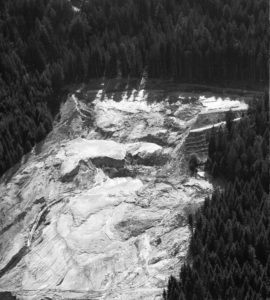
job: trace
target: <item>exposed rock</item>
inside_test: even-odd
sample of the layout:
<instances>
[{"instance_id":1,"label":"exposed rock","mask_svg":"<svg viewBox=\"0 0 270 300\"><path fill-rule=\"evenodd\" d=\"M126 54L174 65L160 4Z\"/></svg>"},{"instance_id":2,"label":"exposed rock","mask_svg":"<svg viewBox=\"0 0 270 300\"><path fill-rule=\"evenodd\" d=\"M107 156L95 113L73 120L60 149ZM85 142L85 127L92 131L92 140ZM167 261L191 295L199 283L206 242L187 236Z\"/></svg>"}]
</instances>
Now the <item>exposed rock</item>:
<instances>
[{"instance_id":1,"label":"exposed rock","mask_svg":"<svg viewBox=\"0 0 270 300\"><path fill-rule=\"evenodd\" d=\"M127 215L123 216L125 218L119 221L121 222L116 223L115 228L120 234L121 238L125 240L129 239L132 237L136 237L152 227L154 227L160 222L162 218L162 214L158 212L150 211L152 210L138 209L136 207L136 210L132 209Z\"/></svg>"},{"instance_id":2,"label":"exposed rock","mask_svg":"<svg viewBox=\"0 0 270 300\"><path fill-rule=\"evenodd\" d=\"M72 162L71 160L70 164L62 164L61 171L61 179L63 182L72 181L75 175L77 175L80 165L79 167L79 162L74 161Z\"/></svg>"},{"instance_id":3,"label":"exposed rock","mask_svg":"<svg viewBox=\"0 0 270 300\"><path fill-rule=\"evenodd\" d=\"M1 253L6 254L1 257L0 264L0 278L3 273L10 268L12 268L12 265L16 263L16 261L22 257L25 253L25 238L22 234L18 234L14 237L14 241L12 245L2 245Z\"/></svg>"},{"instance_id":4,"label":"exposed rock","mask_svg":"<svg viewBox=\"0 0 270 300\"><path fill-rule=\"evenodd\" d=\"M112 166L119 167L124 165L124 161L126 154L125 146L121 144L117 143L113 141L99 140L88 140L80 138L71 141L64 145L62 149L58 152L57 158L62 160L60 172L60 178L64 181L72 177L78 173L80 161L88 162L90 159L95 165L99 166L103 165L108 166Z\"/></svg>"},{"instance_id":5,"label":"exposed rock","mask_svg":"<svg viewBox=\"0 0 270 300\"><path fill-rule=\"evenodd\" d=\"M175 101L168 101L164 91L129 90L109 97L102 89L87 93L89 101L82 102L84 93L80 94L81 100L72 95L61 109L61 118L38 151L34 151L12 172L0 183L0 231L1 235L0 260L0 291L13 291L21 300L62 299L109 299L146 300L161 299L163 290L171 274L177 276L187 252L190 233L187 223L187 215L195 209L211 191L213 186L199 172L197 178L188 178L185 172L184 144L188 137L189 146L191 151L203 146L205 141L198 132L189 133L195 126L199 112L207 110L198 94L196 98L186 101L175 94ZM164 101L154 102L155 94L164 95ZM147 99L150 93L154 99Z\"/></svg>"},{"instance_id":6,"label":"exposed rock","mask_svg":"<svg viewBox=\"0 0 270 300\"><path fill-rule=\"evenodd\" d=\"M140 143L127 144L127 152L132 156L138 156L142 158L144 158L157 152L162 150L162 147L158 145L151 143L144 143L140 142Z\"/></svg>"},{"instance_id":7,"label":"exposed rock","mask_svg":"<svg viewBox=\"0 0 270 300\"><path fill-rule=\"evenodd\" d=\"M155 143L159 145L164 146L167 144L168 136L168 131L163 129L159 129L161 130L152 130L152 132L148 133L145 134L140 137L140 140L143 141L151 143Z\"/></svg>"},{"instance_id":8,"label":"exposed rock","mask_svg":"<svg viewBox=\"0 0 270 300\"><path fill-rule=\"evenodd\" d=\"M156 144L152 143L142 142L138 142L140 143L127 144L127 155L131 157L136 163L137 164L141 164L149 166L157 165L161 165L165 163L169 157L162 147Z\"/></svg>"},{"instance_id":9,"label":"exposed rock","mask_svg":"<svg viewBox=\"0 0 270 300\"><path fill-rule=\"evenodd\" d=\"M186 122L183 121L175 117L169 117L164 120L164 126L165 126L174 130L176 130L182 132L187 128L187 126Z\"/></svg>"},{"instance_id":10,"label":"exposed rock","mask_svg":"<svg viewBox=\"0 0 270 300\"><path fill-rule=\"evenodd\" d=\"M189 105L191 104L185 104L181 106L180 106L176 112L175 111L174 116L181 120L182 121L186 121L186 122L191 119L195 117L202 109L199 105L193 105L195 104Z\"/></svg>"}]
</instances>

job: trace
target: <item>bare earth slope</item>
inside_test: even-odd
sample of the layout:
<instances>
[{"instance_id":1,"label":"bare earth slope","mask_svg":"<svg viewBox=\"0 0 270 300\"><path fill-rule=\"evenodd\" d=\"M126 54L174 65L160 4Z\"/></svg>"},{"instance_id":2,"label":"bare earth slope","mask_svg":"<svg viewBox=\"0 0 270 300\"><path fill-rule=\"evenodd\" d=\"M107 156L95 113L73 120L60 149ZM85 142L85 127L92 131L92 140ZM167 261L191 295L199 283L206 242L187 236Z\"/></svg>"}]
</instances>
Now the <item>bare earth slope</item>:
<instances>
[{"instance_id":1,"label":"bare earth slope","mask_svg":"<svg viewBox=\"0 0 270 300\"><path fill-rule=\"evenodd\" d=\"M231 107L237 111L247 109L246 105L240 101L233 101L198 95L194 100L180 92L174 92L174 101L164 92L160 102L153 101L155 95L161 92L143 90L143 81L139 89L127 90L117 94L105 94L101 86L100 90L88 90L70 95L61 109L60 121L56 122L53 131L42 144L37 146L28 157L23 160L11 178L3 177L0 186L0 232L1 236L0 255L0 291L11 291L21 299L37 300L46 297L53 299L159 299L170 275L179 269L186 255L190 233L186 221L188 212L196 207L212 191L212 186L205 178L188 176L185 168L187 157L184 152L198 152L202 157L205 153L205 145L196 148L197 135L210 129L208 125L224 121L217 116Z\"/></svg>"}]
</instances>

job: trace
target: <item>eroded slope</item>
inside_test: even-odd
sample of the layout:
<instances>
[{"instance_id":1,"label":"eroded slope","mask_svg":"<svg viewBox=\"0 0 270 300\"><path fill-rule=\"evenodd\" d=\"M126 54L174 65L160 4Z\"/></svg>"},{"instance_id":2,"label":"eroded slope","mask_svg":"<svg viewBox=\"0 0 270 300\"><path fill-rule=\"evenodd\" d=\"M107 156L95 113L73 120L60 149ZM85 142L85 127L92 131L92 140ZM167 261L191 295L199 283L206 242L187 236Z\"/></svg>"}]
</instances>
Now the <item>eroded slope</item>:
<instances>
[{"instance_id":1,"label":"eroded slope","mask_svg":"<svg viewBox=\"0 0 270 300\"><path fill-rule=\"evenodd\" d=\"M190 178L185 169L187 156L183 155L185 142L191 131L217 122L216 118L206 121L201 115L213 108L214 99L184 96L179 91L176 100L172 101L165 95L160 102L153 101L153 95L161 91L143 91L142 87L138 90L128 90L117 94L105 94L103 89L95 91L84 90L79 100L75 94L71 95L61 109L61 118L55 125L53 131L42 144L36 147L28 158L24 160L10 179L4 176L0 185L1 209L0 290L14 292L20 299L41 299L46 296L54 299L159 299L168 277L182 265L188 247L189 233L186 217L189 211L195 208L211 191L211 185L204 177ZM232 102L222 101L222 111L236 106L236 110L247 108L240 102ZM195 152L202 150L195 147Z\"/></svg>"}]
</instances>

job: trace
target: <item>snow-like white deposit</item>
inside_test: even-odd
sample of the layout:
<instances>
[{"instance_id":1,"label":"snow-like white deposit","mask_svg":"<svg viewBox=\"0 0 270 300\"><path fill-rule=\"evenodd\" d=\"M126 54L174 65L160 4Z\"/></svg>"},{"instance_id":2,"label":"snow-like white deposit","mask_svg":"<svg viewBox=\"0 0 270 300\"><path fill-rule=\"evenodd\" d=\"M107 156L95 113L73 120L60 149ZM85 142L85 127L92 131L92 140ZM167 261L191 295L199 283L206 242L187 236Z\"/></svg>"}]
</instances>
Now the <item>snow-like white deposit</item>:
<instances>
[{"instance_id":1,"label":"snow-like white deposit","mask_svg":"<svg viewBox=\"0 0 270 300\"><path fill-rule=\"evenodd\" d=\"M66 156L81 159L101 157L109 157L117 160L121 160L125 158L126 153L124 145L110 140L89 140L82 138L78 138L69 142L65 146Z\"/></svg>"},{"instance_id":2,"label":"snow-like white deposit","mask_svg":"<svg viewBox=\"0 0 270 300\"><path fill-rule=\"evenodd\" d=\"M162 147L156 144L152 143L143 142L139 142L137 143L127 144L127 152L133 156L140 155L145 155L152 154L160 150L162 150Z\"/></svg>"},{"instance_id":3,"label":"snow-like white deposit","mask_svg":"<svg viewBox=\"0 0 270 300\"><path fill-rule=\"evenodd\" d=\"M220 110L226 110L230 109L235 110L243 110L247 109L248 105L245 103L238 100L231 100L231 99L227 97L227 98L216 97L214 96L210 97L200 96L199 99L203 105L208 111L215 110L219 111Z\"/></svg>"},{"instance_id":4,"label":"snow-like white deposit","mask_svg":"<svg viewBox=\"0 0 270 300\"><path fill-rule=\"evenodd\" d=\"M102 109L107 110L108 108L130 113L135 113L143 111L146 112L155 111L159 111L162 107L162 105L158 103L153 103L151 104L147 103L147 99L148 95L144 90L138 92L134 89L131 93L125 92L122 94L122 98L121 101L114 101L113 98L106 98L102 101L100 101L100 93L98 93L95 101L94 102L96 106L96 109Z\"/></svg>"}]
</instances>

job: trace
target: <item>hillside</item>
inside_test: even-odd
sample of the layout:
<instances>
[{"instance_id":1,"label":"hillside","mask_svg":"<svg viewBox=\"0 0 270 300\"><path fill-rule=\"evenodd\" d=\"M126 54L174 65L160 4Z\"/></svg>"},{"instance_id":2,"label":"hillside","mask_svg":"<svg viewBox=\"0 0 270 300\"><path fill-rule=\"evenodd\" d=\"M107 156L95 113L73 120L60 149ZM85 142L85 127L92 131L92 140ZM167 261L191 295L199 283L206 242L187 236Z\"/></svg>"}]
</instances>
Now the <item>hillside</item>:
<instances>
[{"instance_id":1,"label":"hillside","mask_svg":"<svg viewBox=\"0 0 270 300\"><path fill-rule=\"evenodd\" d=\"M60 101L64 98L60 92L66 84L87 81L91 78L123 76L140 77L145 69L150 77L173 78L182 82L217 83L222 84L239 82L243 86L247 87L260 85L268 81L268 4L266 0L246 1L238 0L222 2L209 0L203 1L195 0L191 1L159 0L144 1L96 0L74 3L64 0L9 0L0 2L1 13L0 18L0 86L0 175L9 168L31 149L35 143L41 141L52 128L52 116L59 108Z\"/></svg>"},{"instance_id":2,"label":"hillside","mask_svg":"<svg viewBox=\"0 0 270 300\"><path fill-rule=\"evenodd\" d=\"M269 124L269 95L265 92L269 83L269 2L264 0L0 0L0 300L79 300L92 299L115 300L252 300L270 299Z\"/></svg>"}]
</instances>

